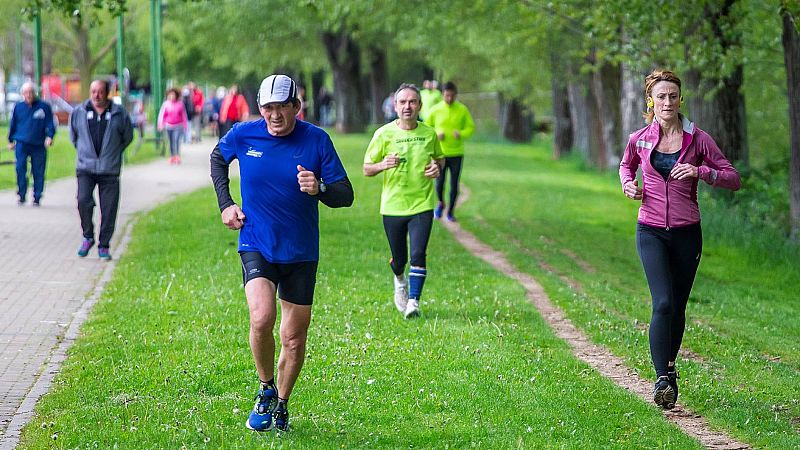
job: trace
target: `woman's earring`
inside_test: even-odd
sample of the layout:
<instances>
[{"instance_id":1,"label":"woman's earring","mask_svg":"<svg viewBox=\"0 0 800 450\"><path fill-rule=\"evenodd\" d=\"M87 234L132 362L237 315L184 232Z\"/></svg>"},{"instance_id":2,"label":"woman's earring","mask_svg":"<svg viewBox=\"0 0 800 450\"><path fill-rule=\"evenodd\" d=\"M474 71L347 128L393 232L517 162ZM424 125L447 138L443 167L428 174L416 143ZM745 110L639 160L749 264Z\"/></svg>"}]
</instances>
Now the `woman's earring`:
<instances>
[{"instance_id":1,"label":"woman's earring","mask_svg":"<svg viewBox=\"0 0 800 450\"><path fill-rule=\"evenodd\" d=\"M653 108L654 104L652 97L648 97L646 104L648 108Z\"/></svg>"},{"instance_id":2,"label":"woman's earring","mask_svg":"<svg viewBox=\"0 0 800 450\"><path fill-rule=\"evenodd\" d=\"M680 96L680 106L683 107L684 103L684 97L682 96Z\"/></svg>"}]
</instances>

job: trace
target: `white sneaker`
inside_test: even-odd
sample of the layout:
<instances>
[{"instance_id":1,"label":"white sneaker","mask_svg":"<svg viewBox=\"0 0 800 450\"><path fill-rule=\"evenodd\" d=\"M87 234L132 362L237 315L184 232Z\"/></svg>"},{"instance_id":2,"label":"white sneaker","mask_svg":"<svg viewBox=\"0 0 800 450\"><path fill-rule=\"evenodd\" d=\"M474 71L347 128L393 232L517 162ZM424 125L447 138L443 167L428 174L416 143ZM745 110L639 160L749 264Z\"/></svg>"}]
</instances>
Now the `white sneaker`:
<instances>
[{"instance_id":1,"label":"white sneaker","mask_svg":"<svg viewBox=\"0 0 800 450\"><path fill-rule=\"evenodd\" d=\"M394 300L397 310L402 313L405 313L407 305L408 299L408 293L407 282L405 278L400 280L396 277L394 277L394 284L395 288L394 295Z\"/></svg>"},{"instance_id":2,"label":"white sneaker","mask_svg":"<svg viewBox=\"0 0 800 450\"><path fill-rule=\"evenodd\" d=\"M420 315L419 304L418 300L414 299L409 299L407 303L406 308L404 312L404 315L406 319L419 316Z\"/></svg>"}]
</instances>

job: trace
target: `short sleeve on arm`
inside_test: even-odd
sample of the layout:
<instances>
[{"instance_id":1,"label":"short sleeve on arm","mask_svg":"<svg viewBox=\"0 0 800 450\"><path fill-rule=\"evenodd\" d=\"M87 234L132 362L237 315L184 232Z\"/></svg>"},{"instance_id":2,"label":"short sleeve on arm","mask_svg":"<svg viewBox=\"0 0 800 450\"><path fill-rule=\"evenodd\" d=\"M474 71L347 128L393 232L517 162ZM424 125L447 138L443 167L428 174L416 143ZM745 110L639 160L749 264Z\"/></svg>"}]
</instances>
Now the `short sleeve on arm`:
<instances>
[{"instance_id":1,"label":"short sleeve on arm","mask_svg":"<svg viewBox=\"0 0 800 450\"><path fill-rule=\"evenodd\" d=\"M329 184L339 181L347 177L347 175L343 165L339 157L329 136L326 134L321 140L322 157L321 160L321 169L320 178Z\"/></svg>"},{"instance_id":2,"label":"short sleeve on arm","mask_svg":"<svg viewBox=\"0 0 800 450\"><path fill-rule=\"evenodd\" d=\"M379 129L373 136L367 148L364 159L364 163L372 164L380 162L385 157L385 155L382 134Z\"/></svg>"},{"instance_id":3,"label":"short sleeve on arm","mask_svg":"<svg viewBox=\"0 0 800 450\"><path fill-rule=\"evenodd\" d=\"M233 128L221 138L218 144L219 150L226 162L230 163L233 159L237 157L237 148L236 141L237 129L239 125L238 123L234 124Z\"/></svg>"}]
</instances>

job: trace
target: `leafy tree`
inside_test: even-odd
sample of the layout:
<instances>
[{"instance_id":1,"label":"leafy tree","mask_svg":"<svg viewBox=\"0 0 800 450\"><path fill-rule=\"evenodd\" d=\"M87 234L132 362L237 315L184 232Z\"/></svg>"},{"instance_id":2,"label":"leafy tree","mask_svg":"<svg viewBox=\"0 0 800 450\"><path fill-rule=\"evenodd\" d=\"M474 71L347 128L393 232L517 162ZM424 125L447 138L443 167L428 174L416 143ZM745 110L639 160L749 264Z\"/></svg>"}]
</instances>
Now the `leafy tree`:
<instances>
[{"instance_id":1,"label":"leafy tree","mask_svg":"<svg viewBox=\"0 0 800 450\"><path fill-rule=\"evenodd\" d=\"M88 95L89 85L99 64L113 50L118 37L110 24L111 18L116 17L126 12L127 0L29 0L24 12L30 19L39 11L53 27L47 27L45 31L48 37L48 43L53 47L72 54L72 60L77 68L80 77L82 95ZM95 41L102 35L102 44ZM103 33L97 32L104 29Z\"/></svg>"}]
</instances>

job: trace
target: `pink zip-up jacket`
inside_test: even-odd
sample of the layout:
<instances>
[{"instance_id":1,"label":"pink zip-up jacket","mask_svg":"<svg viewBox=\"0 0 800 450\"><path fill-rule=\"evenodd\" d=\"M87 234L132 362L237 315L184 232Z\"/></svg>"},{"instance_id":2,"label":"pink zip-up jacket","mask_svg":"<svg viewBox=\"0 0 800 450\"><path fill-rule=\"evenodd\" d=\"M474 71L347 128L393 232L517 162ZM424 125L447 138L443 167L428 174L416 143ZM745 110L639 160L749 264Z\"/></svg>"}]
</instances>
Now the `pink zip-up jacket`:
<instances>
[{"instance_id":1,"label":"pink zip-up jacket","mask_svg":"<svg viewBox=\"0 0 800 450\"><path fill-rule=\"evenodd\" d=\"M687 163L698 167L698 178L687 178L679 181L670 176L667 181L651 166L651 155L660 140L660 124L654 120L650 125L631 134L620 165L619 174L622 186L635 179L637 170L641 164L643 176L643 195L637 221L642 224L667 229L700 223L700 214L697 198L697 184L699 179L714 187L738 190L741 184L740 177L737 171L725 157L713 139L682 115L683 137L680 156L677 163Z\"/></svg>"},{"instance_id":2,"label":"pink zip-up jacket","mask_svg":"<svg viewBox=\"0 0 800 450\"><path fill-rule=\"evenodd\" d=\"M184 132L188 132L188 117L182 101L176 101L166 100L162 105L159 113L157 125L159 130L163 130L167 125L171 128L178 126L183 126Z\"/></svg>"}]
</instances>

